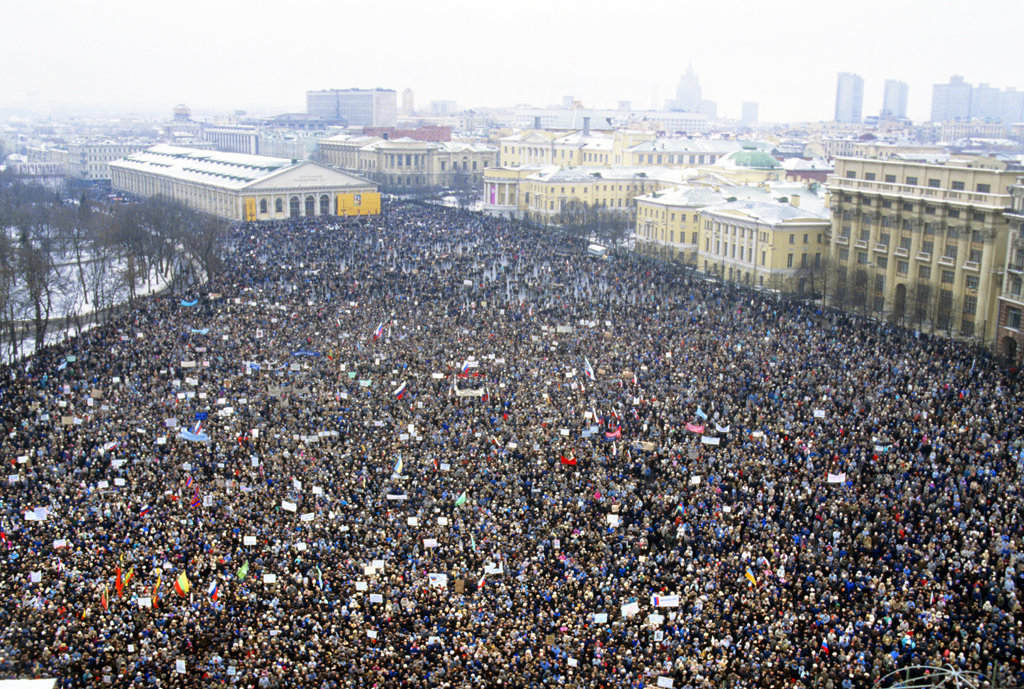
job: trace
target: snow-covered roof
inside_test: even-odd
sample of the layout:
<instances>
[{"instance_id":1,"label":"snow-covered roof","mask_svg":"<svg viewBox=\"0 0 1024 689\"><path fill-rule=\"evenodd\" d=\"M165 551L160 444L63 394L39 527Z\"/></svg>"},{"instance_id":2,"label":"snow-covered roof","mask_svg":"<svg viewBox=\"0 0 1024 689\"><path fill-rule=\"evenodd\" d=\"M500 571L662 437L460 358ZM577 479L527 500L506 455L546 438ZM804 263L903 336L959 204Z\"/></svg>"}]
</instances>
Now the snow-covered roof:
<instances>
[{"instance_id":1,"label":"snow-covered roof","mask_svg":"<svg viewBox=\"0 0 1024 689\"><path fill-rule=\"evenodd\" d=\"M149 172L179 180L236 190L276 173L295 164L289 159L207 150L192 149L167 145L158 145L110 163L111 167L144 172Z\"/></svg>"},{"instance_id":2,"label":"snow-covered roof","mask_svg":"<svg viewBox=\"0 0 1024 689\"><path fill-rule=\"evenodd\" d=\"M736 200L711 208L708 212L714 215L739 215L748 217L770 225L776 225L791 222L829 222L828 214L819 214L816 210L793 206L789 203L775 200L771 201L741 200Z\"/></svg>"},{"instance_id":3,"label":"snow-covered roof","mask_svg":"<svg viewBox=\"0 0 1024 689\"><path fill-rule=\"evenodd\" d=\"M722 155L739 150L745 146L758 145L757 142L746 141L742 142L714 139L694 139L674 137L670 138L661 138L643 142L629 148L629 152L640 153L684 153L705 154L709 153ZM763 147L767 144L759 144Z\"/></svg>"}]
</instances>

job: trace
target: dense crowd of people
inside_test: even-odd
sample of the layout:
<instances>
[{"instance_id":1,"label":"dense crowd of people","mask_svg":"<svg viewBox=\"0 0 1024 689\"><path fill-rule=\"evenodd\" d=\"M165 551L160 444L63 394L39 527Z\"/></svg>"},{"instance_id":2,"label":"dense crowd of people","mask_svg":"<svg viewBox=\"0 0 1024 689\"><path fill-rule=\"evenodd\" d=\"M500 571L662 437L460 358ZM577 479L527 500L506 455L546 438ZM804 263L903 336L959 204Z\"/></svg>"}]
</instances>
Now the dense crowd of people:
<instances>
[{"instance_id":1,"label":"dense crowd of people","mask_svg":"<svg viewBox=\"0 0 1024 689\"><path fill-rule=\"evenodd\" d=\"M188 298L148 297L129 315L0 370L3 456L10 466L1 492L0 677L58 677L60 687L649 687L868 687L899 668L944 665L1024 684L1021 667L1022 503L1022 388L1016 377L976 350L702 280L672 264L625 253L604 261L573 241L506 221L458 211L409 205L369 218L326 224L299 221L238 226L225 247L226 272Z\"/></svg>"}]
</instances>

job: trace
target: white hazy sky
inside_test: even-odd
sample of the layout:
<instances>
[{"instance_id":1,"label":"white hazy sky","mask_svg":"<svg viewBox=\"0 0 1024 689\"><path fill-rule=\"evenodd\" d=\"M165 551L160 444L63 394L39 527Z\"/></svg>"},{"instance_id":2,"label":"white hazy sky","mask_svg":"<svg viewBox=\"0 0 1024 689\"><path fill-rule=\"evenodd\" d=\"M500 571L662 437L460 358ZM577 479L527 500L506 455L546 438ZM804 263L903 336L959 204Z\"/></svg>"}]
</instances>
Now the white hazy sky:
<instances>
[{"instance_id":1,"label":"white hazy sky","mask_svg":"<svg viewBox=\"0 0 1024 689\"><path fill-rule=\"evenodd\" d=\"M433 100L454 100L463 107L558 103L570 93L587 106L610 107L620 100L631 100L635 109L662 105L671 94L691 60L707 97L718 102L720 115L738 118L742 100L759 101L762 121L832 119L837 71L853 71L865 77L864 115L878 113L886 77L909 82L909 115L916 120L928 117L932 84L961 73L969 82L1024 89L1019 36L1024 20L1023 0L856 0L715 1L655 0L640 3L593 0L517 0L513 2L438 0L301 0L266 2L262 0L32 0L8 4L0 47L0 108L15 108L168 113L175 103L187 103L197 115L241 109L263 113L304 111L307 89L357 87L413 88L418 108Z\"/></svg>"}]
</instances>

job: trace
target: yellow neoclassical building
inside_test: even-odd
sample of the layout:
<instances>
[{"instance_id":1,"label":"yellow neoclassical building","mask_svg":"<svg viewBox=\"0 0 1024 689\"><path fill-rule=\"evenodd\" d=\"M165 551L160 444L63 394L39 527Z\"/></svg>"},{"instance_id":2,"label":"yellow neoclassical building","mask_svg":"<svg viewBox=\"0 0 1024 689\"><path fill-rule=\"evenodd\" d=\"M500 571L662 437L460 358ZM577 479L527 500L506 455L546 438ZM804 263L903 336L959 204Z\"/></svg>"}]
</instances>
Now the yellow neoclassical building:
<instances>
[{"instance_id":1,"label":"yellow neoclassical building","mask_svg":"<svg viewBox=\"0 0 1024 689\"><path fill-rule=\"evenodd\" d=\"M319 145L324 161L329 165L364 176L378 184L382 191L389 193L427 193L445 189L466 190L480 185L485 171L496 166L498 159L498 147L489 144L470 142L436 142L415 140L410 138L387 139L343 134L321 140Z\"/></svg>"},{"instance_id":2,"label":"yellow neoclassical building","mask_svg":"<svg viewBox=\"0 0 1024 689\"><path fill-rule=\"evenodd\" d=\"M799 183L765 182L759 185L734 185L719 177L702 175L679 187L651 193L637 198L636 241L638 250L673 258L723 280L780 293L812 296L821 290L828 253L827 239L830 223L823 197L815 190Z\"/></svg>"},{"instance_id":3,"label":"yellow neoclassical building","mask_svg":"<svg viewBox=\"0 0 1024 689\"><path fill-rule=\"evenodd\" d=\"M997 334L998 298L1003 287L1010 227L1005 210L1011 207L1011 188L1022 173L1019 166L991 157L959 156L940 164L889 159L839 158L833 175L828 179L833 223L829 256L834 265L834 289L830 290L830 301L837 306L926 331L958 337L975 338L992 346Z\"/></svg>"},{"instance_id":4,"label":"yellow neoclassical building","mask_svg":"<svg viewBox=\"0 0 1024 689\"><path fill-rule=\"evenodd\" d=\"M112 188L143 197L162 196L179 201L194 209L230 220L260 221L300 217L371 215L380 213L380 197L376 185L364 179L312 162L252 155L158 145L110 163Z\"/></svg>"}]
</instances>

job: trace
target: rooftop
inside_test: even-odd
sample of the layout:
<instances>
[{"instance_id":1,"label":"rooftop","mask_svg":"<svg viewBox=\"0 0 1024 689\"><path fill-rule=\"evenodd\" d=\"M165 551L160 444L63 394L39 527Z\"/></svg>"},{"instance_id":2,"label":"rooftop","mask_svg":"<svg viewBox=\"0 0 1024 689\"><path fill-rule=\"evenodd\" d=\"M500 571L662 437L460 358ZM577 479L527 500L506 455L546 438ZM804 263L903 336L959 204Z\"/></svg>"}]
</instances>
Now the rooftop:
<instances>
[{"instance_id":1,"label":"rooftop","mask_svg":"<svg viewBox=\"0 0 1024 689\"><path fill-rule=\"evenodd\" d=\"M166 145L158 145L113 162L112 166L141 171L154 172L180 180L211 185L228 189L240 189L294 164L290 159L188 148Z\"/></svg>"}]
</instances>

